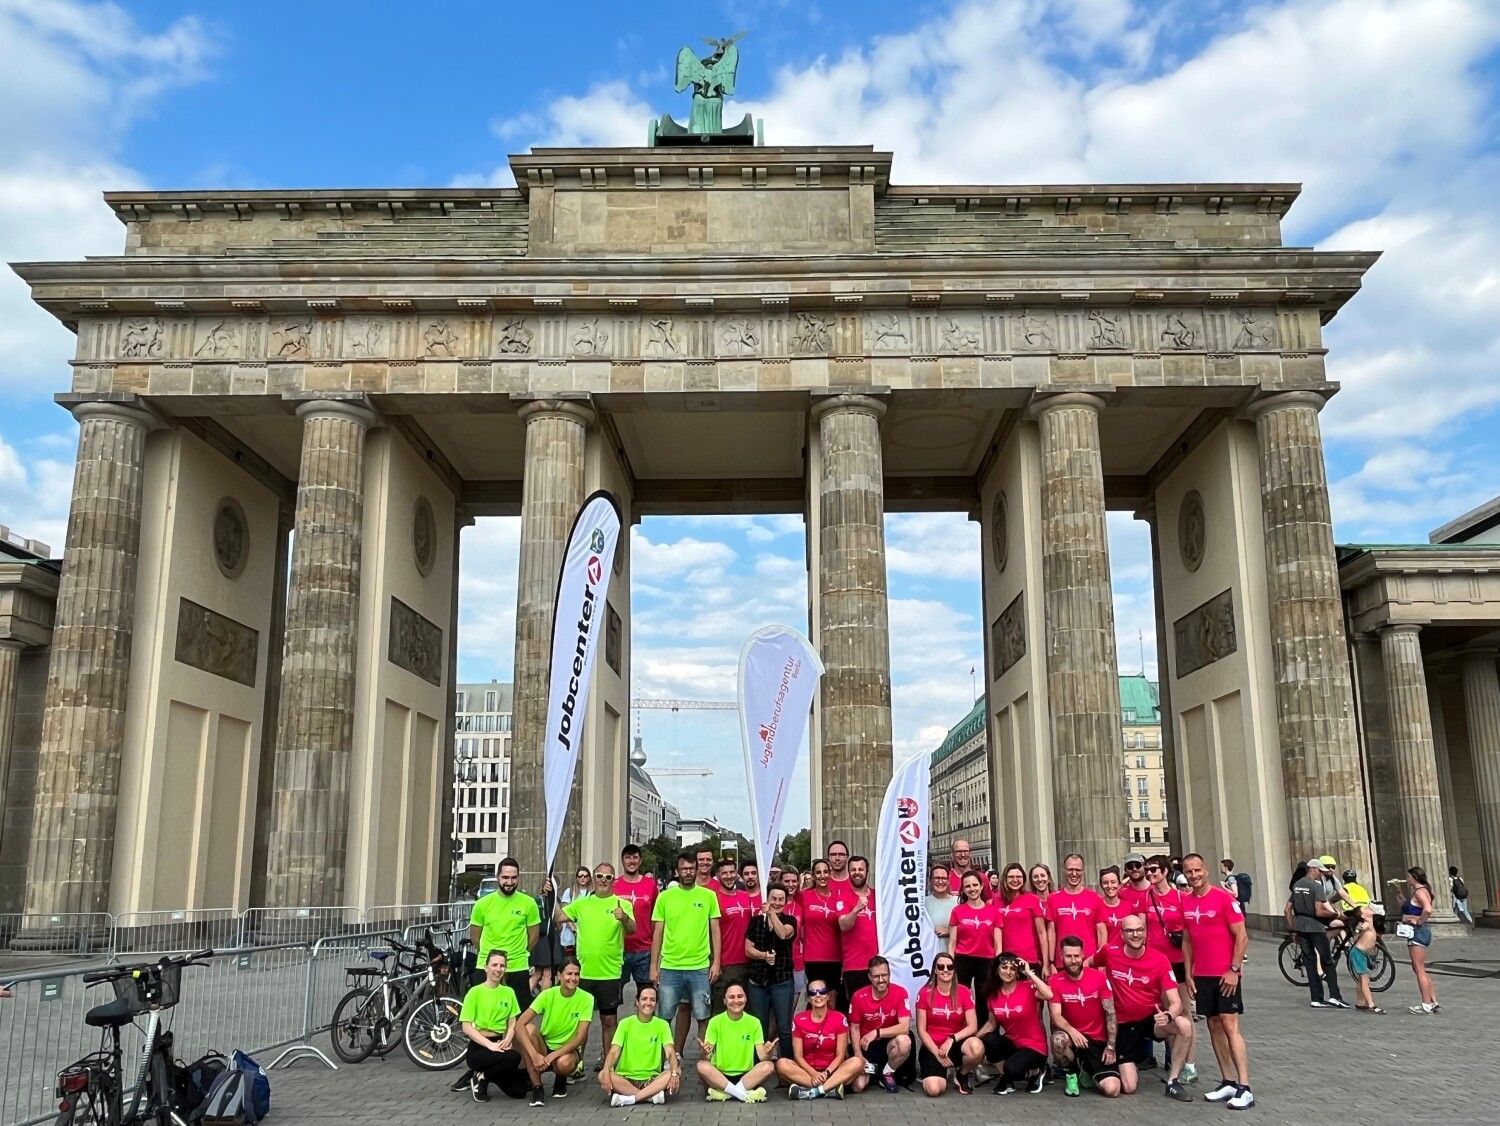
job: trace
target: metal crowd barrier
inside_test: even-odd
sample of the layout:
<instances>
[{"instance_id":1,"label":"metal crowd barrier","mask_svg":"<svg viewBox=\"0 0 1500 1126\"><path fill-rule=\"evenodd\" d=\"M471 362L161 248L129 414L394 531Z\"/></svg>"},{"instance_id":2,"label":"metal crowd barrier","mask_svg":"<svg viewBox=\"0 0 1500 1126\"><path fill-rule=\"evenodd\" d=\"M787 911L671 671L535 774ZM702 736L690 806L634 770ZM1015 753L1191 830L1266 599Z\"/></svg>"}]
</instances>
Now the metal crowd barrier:
<instances>
[{"instance_id":1,"label":"metal crowd barrier","mask_svg":"<svg viewBox=\"0 0 1500 1126\"><path fill-rule=\"evenodd\" d=\"M0 916L0 957L20 974L0 968L0 982L10 983L15 996L0 1000L0 1123L29 1126L56 1118L55 1076L64 1066L101 1046L99 1032L84 1025L85 1011L112 998L108 985L85 988L82 975L106 962L145 962L161 955L215 947L210 964L183 970L182 1001L165 1015L164 1026L173 1030L175 1056L187 1062L213 1049L227 1054L237 1048L257 1055L267 1068L310 1054L335 1067L316 1040L327 1033L335 1004L347 989L344 970L397 934L410 943L430 927L435 933L467 926L469 902L364 908L256 909L242 913L169 911L118 916ZM139 1029L126 1028L125 1057L140 1051ZM50 958L51 965L26 971L23 958Z\"/></svg>"}]
</instances>

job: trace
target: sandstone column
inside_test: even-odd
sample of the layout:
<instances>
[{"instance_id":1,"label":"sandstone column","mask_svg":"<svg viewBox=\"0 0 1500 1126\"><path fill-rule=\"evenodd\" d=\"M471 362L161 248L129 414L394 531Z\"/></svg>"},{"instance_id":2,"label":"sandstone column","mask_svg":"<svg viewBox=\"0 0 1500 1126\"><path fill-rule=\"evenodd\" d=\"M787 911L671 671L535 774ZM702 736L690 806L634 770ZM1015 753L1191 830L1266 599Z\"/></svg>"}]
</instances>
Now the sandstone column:
<instances>
[{"instance_id":1,"label":"sandstone column","mask_svg":"<svg viewBox=\"0 0 1500 1126\"><path fill-rule=\"evenodd\" d=\"M1326 853L1364 873L1371 863L1364 784L1352 716L1352 693L1318 413L1323 397L1311 392L1284 392L1263 397L1250 408L1258 433L1269 603L1270 635L1284 783L1287 795L1289 861Z\"/></svg>"},{"instance_id":2,"label":"sandstone column","mask_svg":"<svg viewBox=\"0 0 1500 1126\"><path fill-rule=\"evenodd\" d=\"M1122 794L1121 717L1099 425L1104 400L1090 394L1068 393L1044 397L1033 410L1039 423L1041 454L1042 569L1052 736L1053 807L1057 857L1077 851L1092 865L1119 854L1127 842L1127 822Z\"/></svg>"},{"instance_id":3,"label":"sandstone column","mask_svg":"<svg viewBox=\"0 0 1500 1126\"><path fill-rule=\"evenodd\" d=\"M1440 877L1447 869L1441 796L1424 666L1417 625L1401 624L1381 628L1379 632L1402 834L1403 868L1420 865L1428 874L1442 904L1434 903L1433 920L1438 923L1455 921Z\"/></svg>"},{"instance_id":4,"label":"sandstone column","mask_svg":"<svg viewBox=\"0 0 1500 1126\"><path fill-rule=\"evenodd\" d=\"M21 653L24 647L23 643L14 639L0 639L0 819L4 818L7 802L11 742L13 737L18 667ZM0 836L4 831L4 825L0 822Z\"/></svg>"},{"instance_id":5,"label":"sandstone column","mask_svg":"<svg viewBox=\"0 0 1500 1126\"><path fill-rule=\"evenodd\" d=\"M822 777L829 783L823 788L822 819L825 842L843 838L853 854L873 855L874 838L884 792L892 773L892 744L888 608L884 532L883 458L879 423L886 406L874 397L840 394L815 404L812 415L818 426L822 460L819 505L820 529L819 544L820 655L826 669L820 687Z\"/></svg>"},{"instance_id":6,"label":"sandstone column","mask_svg":"<svg viewBox=\"0 0 1500 1126\"><path fill-rule=\"evenodd\" d=\"M25 910L29 915L106 911L113 856L143 499L143 466L147 432L156 420L142 407L119 402L87 402L72 408L81 428L63 567L57 602L36 785L33 830L28 862Z\"/></svg>"},{"instance_id":7,"label":"sandstone column","mask_svg":"<svg viewBox=\"0 0 1500 1126\"><path fill-rule=\"evenodd\" d=\"M1474 774L1481 849L1489 904L1484 914L1491 918L1500 917L1500 678L1493 649L1465 653L1462 660L1462 677L1472 765ZM1446 875L1446 863L1438 871ZM1429 870L1432 879L1439 878Z\"/></svg>"},{"instance_id":8,"label":"sandstone column","mask_svg":"<svg viewBox=\"0 0 1500 1126\"><path fill-rule=\"evenodd\" d=\"M367 429L375 422L374 412L360 400L309 400L296 407L304 426L295 514L293 545L285 624L266 887L267 905L279 907L336 906L343 902L349 807L349 762L352 751L364 491L364 446Z\"/></svg>"},{"instance_id":9,"label":"sandstone column","mask_svg":"<svg viewBox=\"0 0 1500 1126\"><path fill-rule=\"evenodd\" d=\"M596 416L586 403L558 400L539 400L525 404L518 413L525 425L525 455L517 594L512 753L512 792L509 841L523 873L523 886L532 891L545 868L545 813L543 782L543 742L550 673L551 641L557 584L569 531L584 498L585 438ZM571 880L580 846L579 781L576 777L555 865L560 884Z\"/></svg>"},{"instance_id":10,"label":"sandstone column","mask_svg":"<svg viewBox=\"0 0 1500 1126\"><path fill-rule=\"evenodd\" d=\"M1159 512L1154 497L1137 515L1137 519L1145 519L1149 526L1153 575L1153 596L1158 662L1158 703L1168 839L1182 843L1183 826L1175 744L1175 716L1171 701L1172 676L1168 648L1172 625L1166 620L1161 560Z\"/></svg>"}]
</instances>

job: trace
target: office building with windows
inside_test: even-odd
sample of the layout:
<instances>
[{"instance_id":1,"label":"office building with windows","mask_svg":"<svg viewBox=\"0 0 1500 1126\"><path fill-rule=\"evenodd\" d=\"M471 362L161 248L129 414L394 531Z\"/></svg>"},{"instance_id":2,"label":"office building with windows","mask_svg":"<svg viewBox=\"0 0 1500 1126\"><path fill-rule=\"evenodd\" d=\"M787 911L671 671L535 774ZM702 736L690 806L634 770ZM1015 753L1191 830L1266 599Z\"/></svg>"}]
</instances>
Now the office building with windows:
<instances>
[{"instance_id":1,"label":"office building with windows","mask_svg":"<svg viewBox=\"0 0 1500 1126\"><path fill-rule=\"evenodd\" d=\"M511 683L490 682L459 685L456 690L454 755L453 836L455 872L472 871L492 872L500 859L508 854L513 691Z\"/></svg>"}]
</instances>

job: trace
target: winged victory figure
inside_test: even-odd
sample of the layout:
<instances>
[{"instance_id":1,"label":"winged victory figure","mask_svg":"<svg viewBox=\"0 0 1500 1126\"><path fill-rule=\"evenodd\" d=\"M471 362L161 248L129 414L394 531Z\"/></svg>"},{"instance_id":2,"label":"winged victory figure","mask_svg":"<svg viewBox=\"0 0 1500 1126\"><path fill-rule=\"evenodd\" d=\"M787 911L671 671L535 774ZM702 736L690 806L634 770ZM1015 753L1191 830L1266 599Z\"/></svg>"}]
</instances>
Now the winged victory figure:
<instances>
[{"instance_id":1,"label":"winged victory figure","mask_svg":"<svg viewBox=\"0 0 1500 1126\"><path fill-rule=\"evenodd\" d=\"M679 93L692 87L692 103L689 123L686 129L666 114L652 124L650 144L681 143L685 141L713 140L754 143L755 127L749 115L738 125L726 131L723 126L723 99L734 93L739 54L736 43L748 33L743 31L725 38L703 38L713 51L701 59L692 48L684 45L677 54L674 87Z\"/></svg>"}]
</instances>

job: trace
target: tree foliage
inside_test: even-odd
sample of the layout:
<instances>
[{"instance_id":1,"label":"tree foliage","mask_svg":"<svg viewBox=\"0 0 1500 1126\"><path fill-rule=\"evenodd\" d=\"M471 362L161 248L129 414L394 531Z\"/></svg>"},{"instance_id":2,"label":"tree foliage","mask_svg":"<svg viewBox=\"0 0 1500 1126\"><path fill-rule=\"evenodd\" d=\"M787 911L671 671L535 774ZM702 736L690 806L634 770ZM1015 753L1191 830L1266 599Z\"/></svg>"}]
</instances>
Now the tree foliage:
<instances>
[{"instance_id":1,"label":"tree foliage","mask_svg":"<svg viewBox=\"0 0 1500 1126\"><path fill-rule=\"evenodd\" d=\"M780 859L785 863L795 866L799 872L807 870L812 863L810 828L804 828L794 833L783 837L778 850Z\"/></svg>"}]
</instances>

